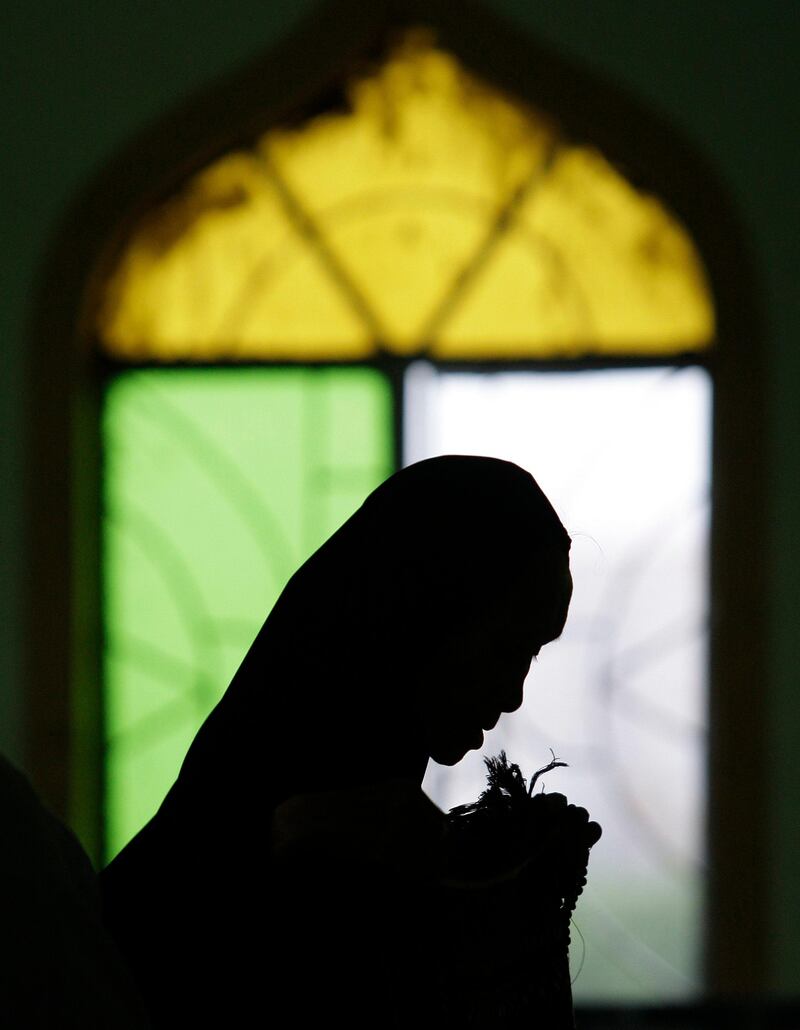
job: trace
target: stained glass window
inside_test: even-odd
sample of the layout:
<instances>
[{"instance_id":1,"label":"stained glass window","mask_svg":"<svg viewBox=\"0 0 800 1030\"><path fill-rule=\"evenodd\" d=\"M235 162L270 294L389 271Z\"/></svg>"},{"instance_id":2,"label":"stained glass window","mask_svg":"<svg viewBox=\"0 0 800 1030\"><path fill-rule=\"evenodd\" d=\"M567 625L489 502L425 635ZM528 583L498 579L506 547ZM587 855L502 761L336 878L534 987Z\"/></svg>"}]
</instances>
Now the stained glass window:
<instances>
[{"instance_id":1,"label":"stained glass window","mask_svg":"<svg viewBox=\"0 0 800 1030\"><path fill-rule=\"evenodd\" d=\"M567 139L554 118L476 78L426 32L414 31L379 61L362 67L345 82L340 103L267 131L195 173L137 223L111 267L96 317L97 340L114 370L104 400L104 543L107 851L111 856L157 808L201 720L220 695L288 576L391 470L399 454L407 461L435 452L496 453L531 468L573 532L576 593L565 639L545 651L531 681L531 704L499 728L496 742L529 768L545 763L553 746L572 766L552 785L588 804L607 830L593 860L592 890L580 907L588 951L575 996L600 1000L682 998L698 990L703 848L710 380L703 368L667 369L677 354L703 355L714 343L714 311L702 263L688 232L659 199L635 187L592 145ZM452 773L430 768L426 788L444 806L475 796L480 784L480 755ZM583 360L664 363L663 368L587 372ZM459 361L494 366L490 374L458 372ZM540 371L552 359L563 372Z\"/></svg>"}]
</instances>

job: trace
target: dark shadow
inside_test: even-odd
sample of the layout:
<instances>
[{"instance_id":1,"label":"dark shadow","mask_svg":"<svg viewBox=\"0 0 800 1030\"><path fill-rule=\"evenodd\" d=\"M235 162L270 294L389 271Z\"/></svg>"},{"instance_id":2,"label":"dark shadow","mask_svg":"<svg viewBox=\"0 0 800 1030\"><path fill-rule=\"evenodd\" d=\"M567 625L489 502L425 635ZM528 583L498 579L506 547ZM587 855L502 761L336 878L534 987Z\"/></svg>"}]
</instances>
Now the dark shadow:
<instances>
[{"instance_id":1,"label":"dark shadow","mask_svg":"<svg viewBox=\"0 0 800 1030\"><path fill-rule=\"evenodd\" d=\"M564 897L579 894L588 853L600 830L560 795L532 795L514 768L495 766L495 782L480 804L447 819L420 790L429 757L450 765L477 746L502 712L518 709L531 660L564 626L571 595L568 535L533 477L508 461L459 455L430 459L400 471L375 490L360 508L291 578L217 707L198 732L175 783L155 816L101 875L107 925L130 963L156 1027L268 1025L318 1027L338 1020L349 1027L500 1026L572 1026ZM559 885L573 854L580 856L565 888Z\"/></svg>"}]
</instances>

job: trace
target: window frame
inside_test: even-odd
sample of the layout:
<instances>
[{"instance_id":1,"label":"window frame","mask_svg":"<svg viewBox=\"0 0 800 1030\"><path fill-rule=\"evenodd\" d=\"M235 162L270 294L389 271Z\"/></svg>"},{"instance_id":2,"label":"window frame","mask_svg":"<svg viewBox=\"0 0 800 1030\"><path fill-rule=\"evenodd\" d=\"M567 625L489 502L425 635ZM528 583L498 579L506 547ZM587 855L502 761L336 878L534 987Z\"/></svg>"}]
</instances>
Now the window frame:
<instances>
[{"instance_id":1,"label":"window frame","mask_svg":"<svg viewBox=\"0 0 800 1030\"><path fill-rule=\"evenodd\" d=\"M239 72L199 93L121 151L67 210L42 267L30 322L26 575L23 688L26 767L49 806L74 826L93 857L99 856L102 754L100 525L101 461L99 421L104 383L115 365L100 355L90 327L99 292L129 231L143 213L216 157L286 119L304 119L323 107L332 89L363 56L380 51L388 34L403 26L423 24L476 75L557 117L569 138L594 144L636 187L657 195L688 228L706 266L717 315L717 342L712 352L651 359L608 358L563 362L503 362L502 371L545 368L549 370L703 364L712 376L714 392L710 666L710 717L708 826L710 865L705 979L709 994L753 994L766 988L766 886L761 857L766 846L764 743L766 661L765 566L756 544L765 539L765 421L763 336L756 281L743 230L721 183L694 148L670 126L609 83L573 67L485 9L470 5L468 18L446 0L375 3L367 12L358 0L332 0L282 42ZM402 444L402 379L407 360L384 355L372 363L390 379L395 403L395 459ZM436 362L437 367L486 371L486 362Z\"/></svg>"}]
</instances>

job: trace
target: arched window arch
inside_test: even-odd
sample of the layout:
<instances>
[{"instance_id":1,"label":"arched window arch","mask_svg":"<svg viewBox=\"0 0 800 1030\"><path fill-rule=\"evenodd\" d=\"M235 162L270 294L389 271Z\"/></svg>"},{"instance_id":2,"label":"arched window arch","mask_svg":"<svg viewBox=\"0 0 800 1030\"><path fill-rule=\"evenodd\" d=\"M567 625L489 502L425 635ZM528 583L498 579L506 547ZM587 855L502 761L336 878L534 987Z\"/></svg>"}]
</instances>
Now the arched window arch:
<instances>
[{"instance_id":1,"label":"arched window arch","mask_svg":"<svg viewBox=\"0 0 800 1030\"><path fill-rule=\"evenodd\" d=\"M475 74L465 40L443 14L410 34L378 33L371 49L354 49L330 78L333 89L304 92L305 103L258 122L250 103L250 125L169 167L169 174L106 225L100 260L94 251L79 327L101 379L79 376L94 414L73 424L88 433L81 453L91 498L100 461L91 459L95 417L103 428L105 517L79 582L90 596L99 549L106 555L104 633L106 652L93 680L110 688L74 710L96 721L84 731L82 753L106 753L103 783L117 845L165 789L152 756L125 768L128 730L173 740L169 767L226 681L224 663L242 653L271 598L261 595L250 625L234 605L229 614L194 610L198 570L168 539L209 531L184 515L167 531L139 501L151 472L174 459L165 441L177 437L188 462L168 475L173 499L197 496L203 509L225 508L245 535L261 536L261 583L273 590L384 474L422 443L412 424L464 375L513 374L705 367L716 377L714 312L704 264L692 239L642 175L623 176L594 144L611 122L574 135L582 114L538 106L535 81L513 91L501 74ZM262 479L284 483L283 500L261 496L230 456L249 438L257 461L271 433L274 445ZM114 612L128 604L200 644L190 660ZM143 787L140 812L116 817L112 798L121 781ZM189 676L190 688L166 700L153 683ZM167 574L173 610L149 606ZM208 574L218 587L226 555L217 544ZM223 431L241 411L253 412L226 443ZM124 543L115 542L113 524L127 518ZM212 393L207 382L208 365L221 365ZM97 782L97 762L84 765L87 782ZM126 582L126 570L147 567L143 578ZM208 639L215 634L218 659L209 663ZM192 485L188 468L200 470L201 494ZM78 524L76 547L86 540L87 521ZM214 539L229 538L221 520ZM163 511L164 495L148 494Z\"/></svg>"}]
</instances>

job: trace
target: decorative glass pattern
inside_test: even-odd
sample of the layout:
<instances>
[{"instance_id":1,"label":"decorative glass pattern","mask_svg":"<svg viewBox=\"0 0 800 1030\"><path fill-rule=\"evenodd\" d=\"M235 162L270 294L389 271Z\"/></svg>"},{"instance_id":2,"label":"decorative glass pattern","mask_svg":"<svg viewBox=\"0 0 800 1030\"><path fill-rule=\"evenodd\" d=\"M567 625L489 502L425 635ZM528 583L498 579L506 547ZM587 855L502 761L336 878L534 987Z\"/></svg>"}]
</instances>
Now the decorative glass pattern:
<instances>
[{"instance_id":1,"label":"decorative glass pattern","mask_svg":"<svg viewBox=\"0 0 800 1030\"><path fill-rule=\"evenodd\" d=\"M97 328L102 345L118 359L161 361L361 359L379 352L452 358L554 357L609 354L659 355L708 347L714 335L713 312L701 262L686 231L657 199L635 190L598 152L563 139L554 121L475 78L423 33L416 32L382 64L351 79L342 105L296 127L271 129L248 150L229 154L192 178L178 194L145 217L128 242L109 281Z\"/></svg>"},{"instance_id":2,"label":"decorative glass pattern","mask_svg":"<svg viewBox=\"0 0 800 1030\"><path fill-rule=\"evenodd\" d=\"M107 780L106 803L107 848L109 859L154 812L172 782L196 730L223 692L287 579L390 472L392 458L390 390L382 375L366 369L306 370L223 369L130 371L114 379L106 396L103 429L105 455L104 582Z\"/></svg>"},{"instance_id":3,"label":"decorative glass pattern","mask_svg":"<svg viewBox=\"0 0 800 1030\"><path fill-rule=\"evenodd\" d=\"M147 820L163 797L200 722L220 696L288 576L392 469L392 399L387 381L371 369L168 369L171 363L358 362L388 354L448 360L651 358L712 346L715 316L702 264L688 233L660 201L634 188L597 151L564 138L555 121L478 80L423 32L414 32L381 63L353 75L337 104L302 123L274 127L247 148L221 156L140 221L113 267L95 322L100 345L115 360L163 364L165 369L122 373L110 383L104 408L107 841L109 858ZM534 471L574 535L575 599L564 639L540 656L526 705L485 743L486 753L504 747L529 769L546 763L550 746L571 765L547 783L587 805L606 831L592 858L592 885L578 912L588 951L575 996L610 1001L687 997L697 990L702 894L710 382L702 369L586 373L444 374L419 361L406 375L405 458L458 450L509 457ZM425 786L444 808L474 798L484 783L479 754L452 771L431 767Z\"/></svg>"},{"instance_id":4,"label":"decorative glass pattern","mask_svg":"<svg viewBox=\"0 0 800 1030\"><path fill-rule=\"evenodd\" d=\"M701 991L700 958L705 851L704 830L706 739L711 382L701 368L555 373L443 374L420 362L407 373L407 462L437 453L483 453L511 459L530 469L554 504L573 538L571 562L575 586L570 615L562 639L544 648L527 681L523 708L502 718L483 746L452 769L430 765L424 787L443 808L475 799L485 782L481 756L504 749L527 771L549 762L551 749L570 766L545 776L547 790L561 792L589 809L605 831L592 853L590 884L576 917L585 941L585 962L573 989L577 998L615 1002L685 998ZM574 972L581 963L582 945L577 933L573 935Z\"/></svg>"}]
</instances>

